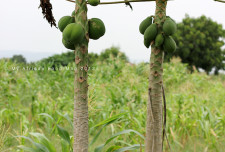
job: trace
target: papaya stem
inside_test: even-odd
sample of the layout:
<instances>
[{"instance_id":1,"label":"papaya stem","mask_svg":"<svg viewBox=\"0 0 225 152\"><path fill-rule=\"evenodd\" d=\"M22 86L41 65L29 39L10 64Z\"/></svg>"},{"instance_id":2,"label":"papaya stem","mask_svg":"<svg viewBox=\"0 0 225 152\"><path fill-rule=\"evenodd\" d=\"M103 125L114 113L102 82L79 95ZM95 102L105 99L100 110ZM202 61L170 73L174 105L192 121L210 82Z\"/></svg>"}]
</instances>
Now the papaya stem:
<instances>
[{"instance_id":1,"label":"papaya stem","mask_svg":"<svg viewBox=\"0 0 225 152\"><path fill-rule=\"evenodd\" d=\"M73 152L88 152L88 86L88 53L88 46L89 38L88 33L89 25L88 27L87 8L86 1L84 0L76 0L75 15L76 24L80 24L85 32L85 35L82 42L79 44L75 46L75 67L76 67L75 71L74 92L74 141Z\"/></svg>"},{"instance_id":2,"label":"papaya stem","mask_svg":"<svg viewBox=\"0 0 225 152\"><path fill-rule=\"evenodd\" d=\"M162 48L158 48L154 45L154 41L151 45L152 45L151 50L150 63L149 84L149 99L147 103L147 116L146 133L145 148L145 152L163 152L162 145L162 132L163 128L162 121L162 99L163 91L162 93L163 79L163 65L164 53ZM156 7L155 14L154 23L156 23L158 27L159 33L161 32L161 28L163 24L163 22L166 17L166 12L167 0L156 0Z\"/></svg>"}]
</instances>

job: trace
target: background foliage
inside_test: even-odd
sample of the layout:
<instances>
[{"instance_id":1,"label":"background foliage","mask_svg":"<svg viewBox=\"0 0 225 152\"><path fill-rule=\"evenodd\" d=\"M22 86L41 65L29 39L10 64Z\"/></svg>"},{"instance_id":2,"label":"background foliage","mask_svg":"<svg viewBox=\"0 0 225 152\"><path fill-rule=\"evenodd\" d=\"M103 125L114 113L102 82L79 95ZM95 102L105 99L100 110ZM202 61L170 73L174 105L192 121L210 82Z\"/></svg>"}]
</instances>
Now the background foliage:
<instances>
[{"instance_id":1,"label":"background foliage","mask_svg":"<svg viewBox=\"0 0 225 152\"><path fill-rule=\"evenodd\" d=\"M74 52L73 51L69 51L65 53L63 53L58 55L58 54L44 59L40 61L39 60L39 64L43 65L43 66L50 63L52 68L56 68L62 66L66 66L70 63L73 63L75 60ZM128 59L126 55L122 52L120 52L118 47L111 47L101 52L100 55L99 55L95 53L89 53L89 66L91 67L97 61L106 61L110 56L115 57L117 57L126 62L128 62Z\"/></svg>"},{"instance_id":2,"label":"background foliage","mask_svg":"<svg viewBox=\"0 0 225 152\"><path fill-rule=\"evenodd\" d=\"M27 64L25 63L27 63L25 57L24 57L21 55L13 55L14 56L10 59L14 62Z\"/></svg>"},{"instance_id":3,"label":"background foliage","mask_svg":"<svg viewBox=\"0 0 225 152\"><path fill-rule=\"evenodd\" d=\"M202 16L198 18L192 18L187 15L182 22L177 24L178 29L174 37L177 45L177 49L174 54L165 54L165 61L171 59L173 55L180 57L183 63L187 63L192 71L194 65L198 69L200 68L205 70L208 74L214 67L216 75L220 69L225 69L225 51L222 47L224 46L225 31L222 26L222 25L205 16Z\"/></svg>"}]
</instances>

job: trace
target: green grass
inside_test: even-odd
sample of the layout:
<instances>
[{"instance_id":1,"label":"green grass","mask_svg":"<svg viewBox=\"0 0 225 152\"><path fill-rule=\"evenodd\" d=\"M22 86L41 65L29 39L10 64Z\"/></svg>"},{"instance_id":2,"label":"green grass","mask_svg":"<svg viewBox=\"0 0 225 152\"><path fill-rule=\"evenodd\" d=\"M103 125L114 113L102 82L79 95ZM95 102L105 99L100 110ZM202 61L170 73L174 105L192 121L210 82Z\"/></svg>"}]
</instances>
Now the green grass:
<instances>
[{"instance_id":1,"label":"green grass","mask_svg":"<svg viewBox=\"0 0 225 152\"><path fill-rule=\"evenodd\" d=\"M59 113L68 115L72 120L73 110L73 91L74 71L63 69L57 71L47 70L47 64L45 70L22 70L23 65L19 65L8 61L0 60L0 152L7 152L22 151L17 148L18 145L30 145L24 138L14 136L27 136L31 137L30 132L36 132L43 133L56 147L57 151L61 151L61 140L57 132L55 121L72 135L73 129L69 122L63 117ZM176 61L164 64L164 84L167 101L167 126L166 131L173 151L190 152L223 152L225 147L225 75L213 76L209 76L203 73L196 73L190 74L187 69L187 66ZM89 126L90 142L97 133L101 127L91 128L98 123L112 116L125 112L126 114L115 122L107 126L102 132L97 140L90 148L90 152L93 152L95 147L102 144L115 133L127 129L133 129L145 135L146 111L146 107L149 69L148 64L142 63L136 65L124 62L120 60L110 58L107 62L94 64L91 68L88 80L89 84ZM138 144L144 144L144 140L134 133L120 135L109 143L108 147L115 145L124 147L129 145ZM54 119L41 115L41 113L46 113ZM165 151L169 151L167 144L164 142ZM20 70L16 71L11 68L19 66ZM69 64L67 68L73 68L74 64Z\"/></svg>"}]
</instances>

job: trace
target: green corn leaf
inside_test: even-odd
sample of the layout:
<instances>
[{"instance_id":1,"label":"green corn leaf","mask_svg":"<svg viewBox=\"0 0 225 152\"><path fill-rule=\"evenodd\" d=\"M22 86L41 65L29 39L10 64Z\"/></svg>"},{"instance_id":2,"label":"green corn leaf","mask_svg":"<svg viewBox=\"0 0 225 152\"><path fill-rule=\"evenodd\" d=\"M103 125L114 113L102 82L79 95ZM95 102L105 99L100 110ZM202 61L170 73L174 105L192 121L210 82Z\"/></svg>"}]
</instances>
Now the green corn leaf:
<instances>
[{"instance_id":1,"label":"green corn leaf","mask_svg":"<svg viewBox=\"0 0 225 152\"><path fill-rule=\"evenodd\" d=\"M71 127L73 127L73 121L72 123L71 119L67 113L63 115L66 120L70 123Z\"/></svg>"},{"instance_id":2,"label":"green corn leaf","mask_svg":"<svg viewBox=\"0 0 225 152\"><path fill-rule=\"evenodd\" d=\"M34 144L38 151L39 152L51 152L47 149L48 148L43 145L35 142Z\"/></svg>"},{"instance_id":3,"label":"green corn leaf","mask_svg":"<svg viewBox=\"0 0 225 152\"><path fill-rule=\"evenodd\" d=\"M42 113L38 114L38 115L47 117L51 119L53 122L54 120L54 118L48 114L46 113Z\"/></svg>"},{"instance_id":4,"label":"green corn leaf","mask_svg":"<svg viewBox=\"0 0 225 152\"><path fill-rule=\"evenodd\" d=\"M63 128L58 125L57 126L59 136L65 140L65 142L66 140L69 145L70 145L70 136L68 132Z\"/></svg>"},{"instance_id":5,"label":"green corn leaf","mask_svg":"<svg viewBox=\"0 0 225 152\"><path fill-rule=\"evenodd\" d=\"M72 128L73 126L73 121L72 123L71 119L67 113L63 115L63 114L58 111L57 112L57 113L68 121Z\"/></svg>"},{"instance_id":6,"label":"green corn leaf","mask_svg":"<svg viewBox=\"0 0 225 152\"><path fill-rule=\"evenodd\" d=\"M61 141L62 152L70 152L70 148L67 142L68 141L62 140Z\"/></svg>"},{"instance_id":7,"label":"green corn leaf","mask_svg":"<svg viewBox=\"0 0 225 152\"><path fill-rule=\"evenodd\" d=\"M102 127L98 132L93 138L90 144L88 145L90 146L94 144L101 133L104 128L105 127L107 126L106 125L102 126Z\"/></svg>"},{"instance_id":8,"label":"green corn leaf","mask_svg":"<svg viewBox=\"0 0 225 152\"><path fill-rule=\"evenodd\" d=\"M30 141L37 149L38 152L50 152L44 145L34 142L31 138L24 136L17 136L15 137L20 137Z\"/></svg>"},{"instance_id":9,"label":"green corn leaf","mask_svg":"<svg viewBox=\"0 0 225 152\"><path fill-rule=\"evenodd\" d=\"M134 145L126 147L121 148L114 151L112 152L124 152L129 150L133 150L140 149L140 145L136 144L137 145Z\"/></svg>"},{"instance_id":10,"label":"green corn leaf","mask_svg":"<svg viewBox=\"0 0 225 152\"><path fill-rule=\"evenodd\" d=\"M101 145L95 148L94 152L101 152L104 147L104 144Z\"/></svg>"},{"instance_id":11,"label":"green corn leaf","mask_svg":"<svg viewBox=\"0 0 225 152\"><path fill-rule=\"evenodd\" d=\"M132 132L137 134L138 135L143 139L145 139L145 137L138 132L134 130L130 129L126 130L124 130L115 134L108 139L105 143L105 146L107 144L112 140L120 135L127 134Z\"/></svg>"},{"instance_id":12,"label":"green corn leaf","mask_svg":"<svg viewBox=\"0 0 225 152\"><path fill-rule=\"evenodd\" d=\"M120 118L127 113L122 113L117 115L116 115L109 118L101 122L93 127L93 128L96 127L103 125L102 127L94 137L89 145L90 146L94 144L104 128L114 122Z\"/></svg>"},{"instance_id":13,"label":"green corn leaf","mask_svg":"<svg viewBox=\"0 0 225 152\"><path fill-rule=\"evenodd\" d=\"M93 128L107 124L110 124L115 121L122 117L122 116L126 114L127 113L120 113L122 114L115 115L99 123L93 127Z\"/></svg>"},{"instance_id":14,"label":"green corn leaf","mask_svg":"<svg viewBox=\"0 0 225 152\"><path fill-rule=\"evenodd\" d=\"M106 143L99 146L97 151L95 152L100 152L104 147L105 146L111 141L115 138L121 135L131 133L132 132L138 135L143 139L145 139L145 137L140 133L134 130L130 129L126 130L124 130L113 135L105 142ZM103 129L102 127L100 131Z\"/></svg>"},{"instance_id":15,"label":"green corn leaf","mask_svg":"<svg viewBox=\"0 0 225 152\"><path fill-rule=\"evenodd\" d=\"M30 147L22 146L24 145L20 145L17 147L25 151L30 152L38 152L38 150Z\"/></svg>"},{"instance_id":16,"label":"green corn leaf","mask_svg":"<svg viewBox=\"0 0 225 152\"><path fill-rule=\"evenodd\" d=\"M38 133L31 133L29 134L37 138L41 144L42 144L47 147L50 152L56 152L56 150L54 146L52 144L48 139L47 137L42 134Z\"/></svg>"},{"instance_id":17,"label":"green corn leaf","mask_svg":"<svg viewBox=\"0 0 225 152\"><path fill-rule=\"evenodd\" d=\"M15 137L23 138L27 140L29 140L33 145L34 142L31 138L24 136L17 136Z\"/></svg>"},{"instance_id":18,"label":"green corn leaf","mask_svg":"<svg viewBox=\"0 0 225 152\"><path fill-rule=\"evenodd\" d=\"M70 136L70 144L73 149L73 146L72 146L74 142L74 136Z\"/></svg>"},{"instance_id":19,"label":"green corn leaf","mask_svg":"<svg viewBox=\"0 0 225 152\"><path fill-rule=\"evenodd\" d=\"M116 150L121 148L121 146L117 146L116 145L109 147L106 152L114 152Z\"/></svg>"}]
</instances>

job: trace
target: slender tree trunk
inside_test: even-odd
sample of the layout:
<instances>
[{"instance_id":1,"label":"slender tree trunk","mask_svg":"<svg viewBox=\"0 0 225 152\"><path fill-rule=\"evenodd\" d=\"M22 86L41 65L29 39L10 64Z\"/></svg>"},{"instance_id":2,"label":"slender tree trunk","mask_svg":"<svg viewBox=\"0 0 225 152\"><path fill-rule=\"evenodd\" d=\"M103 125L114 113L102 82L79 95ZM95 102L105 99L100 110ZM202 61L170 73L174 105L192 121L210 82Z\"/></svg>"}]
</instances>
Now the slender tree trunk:
<instances>
[{"instance_id":1,"label":"slender tree trunk","mask_svg":"<svg viewBox=\"0 0 225 152\"><path fill-rule=\"evenodd\" d=\"M147 120L146 135L145 148L145 152L162 152L162 89L163 77L162 79L163 73L163 65L162 67L164 55L163 50L162 48L156 48L152 42L150 64L149 86L149 100L147 104ZM154 22L157 23L158 27L158 32L162 32L162 22L165 20L166 16L166 9L167 1L165 0L156 0L156 5L155 18Z\"/></svg>"},{"instance_id":2,"label":"slender tree trunk","mask_svg":"<svg viewBox=\"0 0 225 152\"><path fill-rule=\"evenodd\" d=\"M75 92L74 99L74 142L73 151L76 152L88 152L88 85L87 81L88 77L88 44L89 40L88 31L87 8L86 1L84 0L76 0L75 18L76 22L76 23L81 24L85 32L85 37L82 43L76 46L75 53L75 61L76 67L75 71L74 92Z\"/></svg>"}]
</instances>

